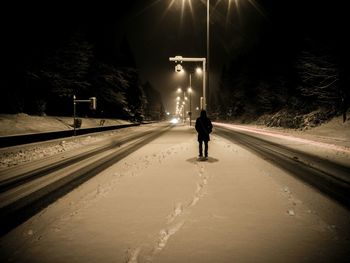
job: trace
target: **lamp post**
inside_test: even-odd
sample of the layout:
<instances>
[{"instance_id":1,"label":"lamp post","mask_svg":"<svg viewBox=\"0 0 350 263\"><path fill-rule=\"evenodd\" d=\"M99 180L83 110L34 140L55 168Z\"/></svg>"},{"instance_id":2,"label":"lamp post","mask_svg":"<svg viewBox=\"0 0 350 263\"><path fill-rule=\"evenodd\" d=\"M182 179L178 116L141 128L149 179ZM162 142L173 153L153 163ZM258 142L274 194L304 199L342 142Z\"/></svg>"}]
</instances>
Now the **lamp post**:
<instances>
[{"instance_id":1,"label":"lamp post","mask_svg":"<svg viewBox=\"0 0 350 263\"><path fill-rule=\"evenodd\" d=\"M206 90L209 90L209 86L210 80L209 82L210 64L210 0L207 0L206 3L206 58L202 58L203 64L203 97L201 100L201 109L207 110L206 109L207 104L206 97ZM178 58L182 58L181 56L177 56L174 58L169 58L171 62L172 61L178 62L182 63L182 61L200 61L198 60L189 60L191 58L186 58L187 60L182 60ZM177 64L178 69L174 68L176 69L174 70L179 72L181 68L181 64ZM203 0L201 2L205 3ZM232 0L228 0L229 2Z\"/></svg>"},{"instance_id":2,"label":"lamp post","mask_svg":"<svg viewBox=\"0 0 350 263\"><path fill-rule=\"evenodd\" d=\"M182 105L183 111L183 122L185 125L186 121L185 106L186 102L184 100L182 104L184 105Z\"/></svg>"},{"instance_id":3,"label":"lamp post","mask_svg":"<svg viewBox=\"0 0 350 263\"><path fill-rule=\"evenodd\" d=\"M189 110L190 126L191 126L192 115L192 111L191 98L192 91L191 82L191 73L190 76L190 87L188 88L189 98L189 108L190 106Z\"/></svg>"},{"instance_id":4,"label":"lamp post","mask_svg":"<svg viewBox=\"0 0 350 263\"><path fill-rule=\"evenodd\" d=\"M176 111L175 112L178 119L180 115L180 111L179 113L180 109L180 105L179 107L180 102L179 99L181 98L177 97L176 102Z\"/></svg>"},{"instance_id":5,"label":"lamp post","mask_svg":"<svg viewBox=\"0 0 350 263\"><path fill-rule=\"evenodd\" d=\"M209 32L210 28L210 8L209 0L207 0L207 37L206 35L207 41L207 53L206 57L207 61L206 66L207 66L206 70L207 74L207 78L206 79L207 83L206 88L207 86L207 90L209 90L209 66L210 48L210 44L209 39L210 41L210 36ZM206 97L204 92L203 97L203 102L204 104L203 109L206 110ZM203 70L205 70L204 68Z\"/></svg>"},{"instance_id":6,"label":"lamp post","mask_svg":"<svg viewBox=\"0 0 350 263\"><path fill-rule=\"evenodd\" d=\"M201 109L206 109L206 58L188 57L177 56L173 57L169 57L169 61L174 61L175 63L190 62L202 62L203 82L203 97L201 100Z\"/></svg>"},{"instance_id":7,"label":"lamp post","mask_svg":"<svg viewBox=\"0 0 350 263\"><path fill-rule=\"evenodd\" d=\"M183 100L182 104L183 110L183 121L185 124L186 120L185 107L186 102L185 104L185 102L187 99L186 95L186 91L184 89L184 92L180 86L177 90L178 93L183 93ZM177 100L180 101L180 97L177 97Z\"/></svg>"}]
</instances>

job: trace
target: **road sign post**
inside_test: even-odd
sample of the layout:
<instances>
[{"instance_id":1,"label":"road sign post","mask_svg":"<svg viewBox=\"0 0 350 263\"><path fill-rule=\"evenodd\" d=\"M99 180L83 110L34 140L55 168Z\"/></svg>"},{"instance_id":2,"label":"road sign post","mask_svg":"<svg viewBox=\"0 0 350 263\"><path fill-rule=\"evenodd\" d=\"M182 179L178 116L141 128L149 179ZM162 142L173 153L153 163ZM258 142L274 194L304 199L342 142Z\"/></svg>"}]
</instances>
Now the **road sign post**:
<instances>
[{"instance_id":1,"label":"road sign post","mask_svg":"<svg viewBox=\"0 0 350 263\"><path fill-rule=\"evenodd\" d=\"M74 136L76 136L76 122L77 124L76 115L76 103L90 103L90 107L92 110L96 110L97 105L96 102L96 97L91 97L87 100L77 100L75 95L73 95L73 122L74 132Z\"/></svg>"}]
</instances>

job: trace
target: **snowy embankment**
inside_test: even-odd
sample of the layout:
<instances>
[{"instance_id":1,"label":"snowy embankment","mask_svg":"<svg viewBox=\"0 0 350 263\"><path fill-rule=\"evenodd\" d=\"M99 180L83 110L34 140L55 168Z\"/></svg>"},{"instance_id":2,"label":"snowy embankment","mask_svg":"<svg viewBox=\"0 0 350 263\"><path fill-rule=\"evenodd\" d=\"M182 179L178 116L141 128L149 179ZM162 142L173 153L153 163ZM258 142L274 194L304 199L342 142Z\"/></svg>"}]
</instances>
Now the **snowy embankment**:
<instances>
[{"instance_id":1,"label":"snowy embankment","mask_svg":"<svg viewBox=\"0 0 350 263\"><path fill-rule=\"evenodd\" d=\"M239 124L233 123L236 127L240 127L245 128L252 130L264 131L275 134L286 135L291 135L298 138L309 139L313 141L322 142L341 146L345 147L350 148L350 120L343 122L341 117L335 117L328 122L315 127L306 129L291 129L279 127L268 127L264 125L246 124Z\"/></svg>"},{"instance_id":2,"label":"snowy embankment","mask_svg":"<svg viewBox=\"0 0 350 263\"><path fill-rule=\"evenodd\" d=\"M42 143L34 143L30 145L0 149L0 169L17 165L51 156L60 153L76 149L103 139L111 133L123 133L117 130L112 132L99 135L78 136L75 138L60 139ZM72 129L73 118L68 117L38 116L30 116L26 114L6 115L1 113L0 118L0 136L41 132L58 131ZM82 124L82 128L97 127L101 125L101 119L83 118ZM104 126L113 125L130 124L127 121L114 119L105 119L103 123ZM123 132L133 130L126 127Z\"/></svg>"},{"instance_id":3,"label":"snowy embankment","mask_svg":"<svg viewBox=\"0 0 350 263\"><path fill-rule=\"evenodd\" d=\"M320 128L317 130L303 131L299 131L287 129L276 129L251 125L241 125L222 123L214 123L215 125L242 132L252 135L277 144L286 146L286 147L310 154L328 160L349 166L350 160L350 125L347 123L342 125L342 130L333 123ZM330 133L325 133L326 130ZM339 124L336 121L335 124Z\"/></svg>"},{"instance_id":4,"label":"snowy embankment","mask_svg":"<svg viewBox=\"0 0 350 263\"><path fill-rule=\"evenodd\" d=\"M43 132L56 131L69 130L73 129L73 117L40 116L31 116L23 113L11 115L9 114L0 114L0 136L14 135L23 134ZM82 119L82 128L88 128L102 126L100 125L108 126L112 125L129 124L130 122L122 120L116 119L108 119L86 118L80 118L78 119Z\"/></svg>"},{"instance_id":5,"label":"snowy embankment","mask_svg":"<svg viewBox=\"0 0 350 263\"><path fill-rule=\"evenodd\" d=\"M276 262L349 262L349 212L326 197L283 171L239 146L215 135L215 127L209 146L209 161L198 163L196 135L192 127L179 125L142 148L102 172L0 239L1 259L14 262L130 262Z\"/></svg>"}]
</instances>

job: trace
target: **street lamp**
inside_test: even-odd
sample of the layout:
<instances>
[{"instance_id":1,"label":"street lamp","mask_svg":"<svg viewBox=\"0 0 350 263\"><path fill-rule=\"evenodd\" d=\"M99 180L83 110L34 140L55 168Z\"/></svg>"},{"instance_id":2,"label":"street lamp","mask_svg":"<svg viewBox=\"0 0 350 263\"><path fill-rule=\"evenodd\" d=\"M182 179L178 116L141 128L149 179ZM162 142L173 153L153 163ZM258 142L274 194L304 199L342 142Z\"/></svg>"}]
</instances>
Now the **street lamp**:
<instances>
[{"instance_id":1,"label":"street lamp","mask_svg":"<svg viewBox=\"0 0 350 263\"><path fill-rule=\"evenodd\" d=\"M192 107L191 98L193 90L192 87L192 73L200 74L205 73L205 70L203 72L202 68L198 67L195 70L189 71L189 86L187 90L187 92L189 95L190 99L189 112L190 125L191 127L192 113ZM203 97L200 98L200 101L201 109L205 109L205 74L203 74ZM194 60L196 61L199 59L197 58L188 58L176 57L174 58L170 58L171 62L172 61L176 58L176 59L180 58L181 60L183 59L186 61L190 61L190 62ZM183 88L179 87L177 89L178 94L183 92L183 96L184 100L188 100L187 96L186 98L186 93L181 89ZM203 69L205 69L205 62L205 58L199 60L203 62ZM177 98L178 102L180 99L179 95Z\"/></svg>"},{"instance_id":2,"label":"street lamp","mask_svg":"<svg viewBox=\"0 0 350 263\"><path fill-rule=\"evenodd\" d=\"M190 106L189 104L190 110L189 110L190 126L191 126L192 113L191 98L192 91L191 82L191 74L190 77L190 86L187 91L188 91L189 95L189 102Z\"/></svg>"},{"instance_id":3,"label":"street lamp","mask_svg":"<svg viewBox=\"0 0 350 263\"><path fill-rule=\"evenodd\" d=\"M183 114L183 121L185 124L186 120L185 107L185 103L186 105L185 101L182 102L183 106L182 104Z\"/></svg>"},{"instance_id":4,"label":"street lamp","mask_svg":"<svg viewBox=\"0 0 350 263\"><path fill-rule=\"evenodd\" d=\"M200 108L205 110L206 108L206 98L205 85L204 85L203 86L203 95L204 96L200 97ZM201 67L197 67L195 70L195 73L198 75L203 75L203 85L204 83L205 81L205 71L204 69L203 71ZM191 80L191 74L190 77L190 86L192 89ZM203 67L205 70L205 65L203 65Z\"/></svg>"},{"instance_id":5,"label":"street lamp","mask_svg":"<svg viewBox=\"0 0 350 263\"><path fill-rule=\"evenodd\" d=\"M206 109L206 89L209 90L209 83L210 63L209 65L210 59L210 0L207 0L206 3L206 58L201 58L205 60L203 60L203 94L201 109ZM175 61L175 62L179 61L181 63L184 61L200 61L198 60L189 60L189 57L187 60L177 59L175 58L183 58L179 56L178 56L174 58L170 58L170 61ZM178 69L175 70L178 72L183 72L181 64L178 64ZM182 16L183 14L185 0L182 0ZM256 7L256 4L254 0L250 0L248 1ZM176 0L172 0L168 8L168 9L172 6L175 1ZM192 9L191 0L187 0L190 6L191 10L192 13ZM230 7L230 4L232 0L228 0ZM205 0L201 0L202 3L205 3ZM238 0L235 0L237 5ZM180 71L180 67L181 65L181 69ZM220 2L220 0L219 1L216 2Z\"/></svg>"},{"instance_id":6,"label":"street lamp","mask_svg":"<svg viewBox=\"0 0 350 263\"><path fill-rule=\"evenodd\" d=\"M181 62L202 62L203 82L203 96L201 99L201 109L206 109L206 58L190 57L174 56L176 57L169 57L169 61L172 61L176 63Z\"/></svg>"},{"instance_id":7,"label":"street lamp","mask_svg":"<svg viewBox=\"0 0 350 263\"><path fill-rule=\"evenodd\" d=\"M207 90L209 90L209 66L210 48L210 44L209 40L210 36L209 32L210 28L210 22L209 24L210 16L210 12L209 14L210 9L210 5L209 0L207 0L207 52L206 59L207 57L206 66L207 66L206 70L207 74L206 79L207 83L206 88L207 86ZM203 109L206 109L206 99L204 95L203 94L204 100L204 105ZM204 68L203 70L205 70Z\"/></svg>"},{"instance_id":8,"label":"street lamp","mask_svg":"<svg viewBox=\"0 0 350 263\"><path fill-rule=\"evenodd\" d=\"M180 86L177 90L178 93L182 93L183 92L183 100L182 104L183 110L183 120L184 124L186 122L185 107L185 100L189 99L186 96L186 92L185 90L184 92ZM180 99L179 95L177 98L178 102Z\"/></svg>"}]
</instances>

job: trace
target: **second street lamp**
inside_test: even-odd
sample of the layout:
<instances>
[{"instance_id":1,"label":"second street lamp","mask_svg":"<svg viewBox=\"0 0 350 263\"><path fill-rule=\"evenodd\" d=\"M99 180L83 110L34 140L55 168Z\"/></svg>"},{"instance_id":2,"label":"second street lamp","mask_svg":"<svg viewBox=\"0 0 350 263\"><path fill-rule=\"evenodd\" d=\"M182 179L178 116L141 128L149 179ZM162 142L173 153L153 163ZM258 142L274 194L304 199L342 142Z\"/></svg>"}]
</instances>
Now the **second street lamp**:
<instances>
[{"instance_id":1,"label":"second street lamp","mask_svg":"<svg viewBox=\"0 0 350 263\"><path fill-rule=\"evenodd\" d=\"M178 93L182 93L183 95L183 100L182 104L183 110L183 121L185 124L186 120L185 107L185 102L187 99L186 95L186 91L183 91L181 87L180 86L177 90ZM178 102L180 99L179 95L177 98Z\"/></svg>"},{"instance_id":2,"label":"second street lamp","mask_svg":"<svg viewBox=\"0 0 350 263\"><path fill-rule=\"evenodd\" d=\"M191 100L192 88L190 83L190 86L187 91L188 91L189 95L189 113L190 125L191 127L192 113L192 109Z\"/></svg>"},{"instance_id":3,"label":"second street lamp","mask_svg":"<svg viewBox=\"0 0 350 263\"><path fill-rule=\"evenodd\" d=\"M174 56L176 57L169 57L169 61L172 61L176 63L181 62L202 62L203 84L203 96L201 99L201 109L206 109L206 58L190 57Z\"/></svg>"}]
</instances>

